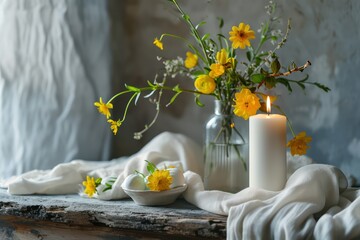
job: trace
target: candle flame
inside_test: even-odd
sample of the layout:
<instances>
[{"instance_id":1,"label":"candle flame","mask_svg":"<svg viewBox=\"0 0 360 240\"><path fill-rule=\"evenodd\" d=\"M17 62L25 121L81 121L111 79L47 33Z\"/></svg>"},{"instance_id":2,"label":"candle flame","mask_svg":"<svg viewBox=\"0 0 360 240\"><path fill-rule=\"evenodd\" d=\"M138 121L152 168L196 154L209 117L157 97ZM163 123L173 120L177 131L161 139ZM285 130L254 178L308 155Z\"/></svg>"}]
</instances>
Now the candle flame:
<instances>
[{"instance_id":1,"label":"candle flame","mask_svg":"<svg viewBox=\"0 0 360 240\"><path fill-rule=\"evenodd\" d=\"M270 98L271 97L267 96L266 107L267 113L270 114L271 112L271 103Z\"/></svg>"}]
</instances>

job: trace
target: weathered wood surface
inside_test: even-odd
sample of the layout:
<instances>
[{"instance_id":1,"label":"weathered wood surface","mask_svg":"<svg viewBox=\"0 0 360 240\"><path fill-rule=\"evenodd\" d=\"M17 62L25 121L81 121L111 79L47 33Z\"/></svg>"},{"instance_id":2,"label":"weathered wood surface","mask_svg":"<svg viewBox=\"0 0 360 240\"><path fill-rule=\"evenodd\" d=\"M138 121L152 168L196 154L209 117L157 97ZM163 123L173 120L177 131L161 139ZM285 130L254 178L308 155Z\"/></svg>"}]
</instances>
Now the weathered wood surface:
<instances>
[{"instance_id":1,"label":"weathered wood surface","mask_svg":"<svg viewBox=\"0 0 360 240\"><path fill-rule=\"evenodd\" d=\"M115 201L102 201L95 199L82 198L77 195L47 195L11 196L4 190L0 188L0 239L189 239L193 238L222 239L226 239L226 217L209 213L194 206L179 198L173 205L154 207L138 206L130 199Z\"/></svg>"}]
</instances>

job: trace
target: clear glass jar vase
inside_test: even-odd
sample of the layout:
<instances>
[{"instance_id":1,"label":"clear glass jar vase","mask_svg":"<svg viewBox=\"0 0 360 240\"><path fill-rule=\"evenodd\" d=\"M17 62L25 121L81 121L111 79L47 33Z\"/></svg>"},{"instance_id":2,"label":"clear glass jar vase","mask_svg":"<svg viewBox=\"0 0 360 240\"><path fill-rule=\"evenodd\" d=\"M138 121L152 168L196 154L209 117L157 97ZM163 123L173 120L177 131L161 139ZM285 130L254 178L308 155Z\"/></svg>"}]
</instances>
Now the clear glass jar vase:
<instances>
[{"instance_id":1,"label":"clear glass jar vase","mask_svg":"<svg viewBox=\"0 0 360 240\"><path fill-rule=\"evenodd\" d=\"M240 119L232 113L232 108L231 103L225 103L215 99L215 113L206 124L205 145L205 158L204 181L205 189L210 190L218 190L235 193L247 187L249 183L247 166L248 160L248 146L237 127L238 124L234 121Z\"/></svg>"}]
</instances>

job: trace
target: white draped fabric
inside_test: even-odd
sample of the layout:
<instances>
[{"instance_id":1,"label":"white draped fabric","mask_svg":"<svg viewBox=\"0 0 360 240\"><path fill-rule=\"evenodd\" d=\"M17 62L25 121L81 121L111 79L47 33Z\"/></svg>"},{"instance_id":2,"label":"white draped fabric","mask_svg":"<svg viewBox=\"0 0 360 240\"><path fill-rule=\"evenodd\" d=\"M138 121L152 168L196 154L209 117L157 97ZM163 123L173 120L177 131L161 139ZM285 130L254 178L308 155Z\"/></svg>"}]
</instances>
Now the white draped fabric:
<instances>
[{"instance_id":1,"label":"white draped fabric","mask_svg":"<svg viewBox=\"0 0 360 240\"><path fill-rule=\"evenodd\" d=\"M170 161L177 161L181 163L185 171L185 177L188 187L183 196L187 201L207 211L223 215L228 215L227 226L227 239L234 239L329 239L360 239L360 190L348 188L346 178L342 172L334 166L318 164L308 164L289 171L290 176L285 187L282 191L276 192L253 188L247 188L235 194L218 191L205 191L200 175L203 167L202 153L201 148L190 139L178 134L162 133L145 146L141 151L127 158L123 158L107 162L93 162L78 160L59 165L51 170L43 171L32 171L19 176L16 176L1 183L1 187L7 187L10 194L61 194L78 192L81 183L87 175L98 177L118 176L113 189L97 196L101 199L119 199L127 197L120 186L126 176L136 170L146 173L146 159L158 165ZM292 158L288 160L292 167L298 163L290 163L301 159Z\"/></svg>"},{"instance_id":2,"label":"white draped fabric","mask_svg":"<svg viewBox=\"0 0 360 240\"><path fill-rule=\"evenodd\" d=\"M110 69L109 24L106 1L89 0L85 1L59 0L1 0L0 5L0 54L0 178L22 173L34 169L49 169L60 163L79 158L90 160L97 160L108 159L111 133L104 118L98 114L93 104L101 96L107 99L110 94Z\"/></svg>"}]
</instances>

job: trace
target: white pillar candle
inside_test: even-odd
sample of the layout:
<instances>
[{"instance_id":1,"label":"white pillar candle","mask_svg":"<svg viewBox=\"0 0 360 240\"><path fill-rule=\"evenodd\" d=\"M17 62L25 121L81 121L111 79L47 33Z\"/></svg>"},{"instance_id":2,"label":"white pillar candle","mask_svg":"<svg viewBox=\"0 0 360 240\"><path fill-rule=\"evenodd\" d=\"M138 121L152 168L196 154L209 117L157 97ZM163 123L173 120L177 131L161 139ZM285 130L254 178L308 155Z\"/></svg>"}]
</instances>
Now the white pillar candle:
<instances>
[{"instance_id":1,"label":"white pillar candle","mask_svg":"<svg viewBox=\"0 0 360 240\"><path fill-rule=\"evenodd\" d=\"M251 116L249 122L249 146L250 150L249 155L249 186L274 191L282 190L286 182L286 174L287 170L286 157L286 117L278 114L256 114L258 115ZM272 110L268 107L268 113ZM270 106L269 98L267 105Z\"/></svg>"}]
</instances>

